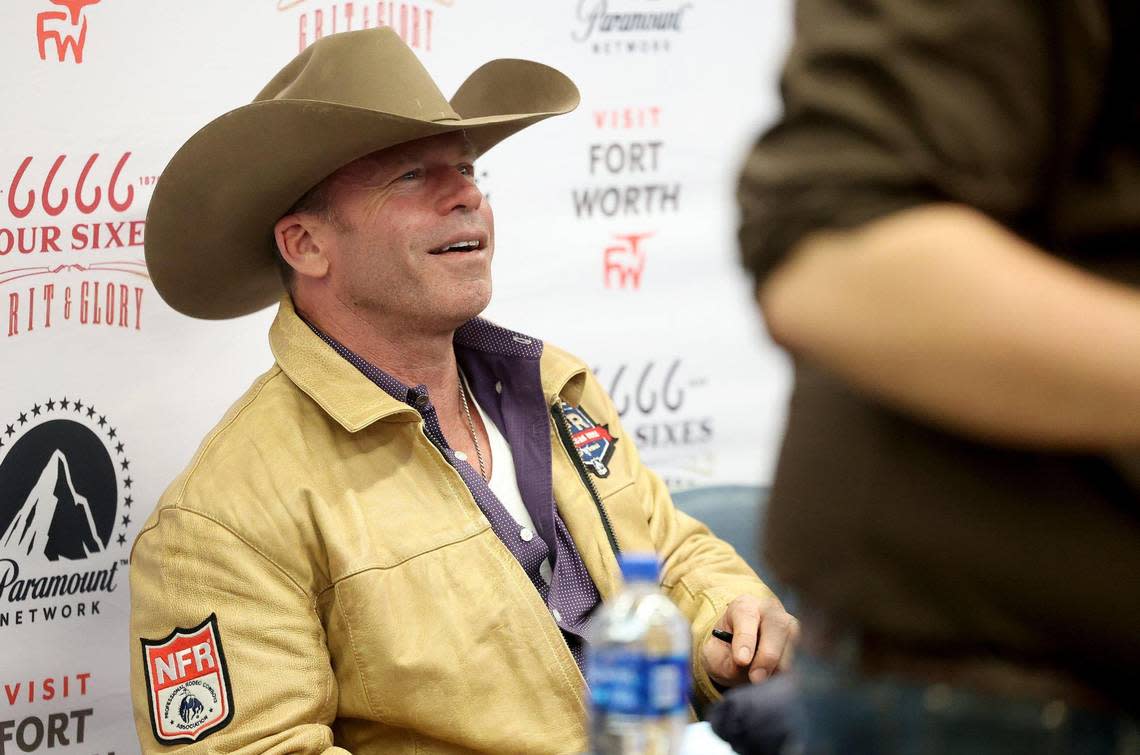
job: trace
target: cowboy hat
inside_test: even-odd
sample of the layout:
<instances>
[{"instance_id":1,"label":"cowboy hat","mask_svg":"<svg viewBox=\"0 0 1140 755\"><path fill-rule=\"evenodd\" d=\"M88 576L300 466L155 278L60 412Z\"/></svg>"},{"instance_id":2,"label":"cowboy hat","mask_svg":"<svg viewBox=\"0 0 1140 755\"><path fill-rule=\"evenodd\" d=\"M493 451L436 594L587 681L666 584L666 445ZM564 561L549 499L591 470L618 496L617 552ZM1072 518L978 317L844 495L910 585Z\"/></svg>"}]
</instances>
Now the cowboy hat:
<instances>
[{"instance_id":1,"label":"cowboy hat","mask_svg":"<svg viewBox=\"0 0 1140 755\"><path fill-rule=\"evenodd\" d=\"M191 137L175 154L157 182L147 213L145 255L150 276L161 297L178 312L205 319L225 319L254 312L276 301L283 291L275 259L274 225L306 191L343 165L372 152L423 137L463 130L479 155L512 134L542 119L574 110L580 100L577 88L567 77L552 68L530 61L506 59L490 61L472 73L448 102L415 55L389 27L324 36L288 63L250 103L215 119Z\"/></svg>"}]
</instances>

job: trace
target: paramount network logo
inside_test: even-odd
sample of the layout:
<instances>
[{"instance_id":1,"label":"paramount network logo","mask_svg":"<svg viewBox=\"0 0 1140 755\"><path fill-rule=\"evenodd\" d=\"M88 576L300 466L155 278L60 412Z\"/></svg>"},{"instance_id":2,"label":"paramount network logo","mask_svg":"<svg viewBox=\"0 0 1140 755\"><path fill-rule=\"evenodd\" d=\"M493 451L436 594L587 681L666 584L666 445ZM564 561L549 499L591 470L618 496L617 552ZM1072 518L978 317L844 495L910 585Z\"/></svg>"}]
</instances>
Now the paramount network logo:
<instances>
[{"instance_id":1,"label":"paramount network logo","mask_svg":"<svg viewBox=\"0 0 1140 755\"><path fill-rule=\"evenodd\" d=\"M48 0L52 4L65 10L46 10L37 14L36 21L38 52L41 60L48 60L48 43L54 44L54 49L58 62L65 62L69 51L74 62L78 64L82 63L87 32L88 22L85 12L85 7L98 4L101 0Z\"/></svg>"},{"instance_id":2,"label":"paramount network logo","mask_svg":"<svg viewBox=\"0 0 1140 755\"><path fill-rule=\"evenodd\" d=\"M657 0L625 0L619 8L610 6L609 0L578 0L577 16L580 26L572 35L573 41L584 42L603 36L611 38L618 36L657 36L681 33L684 15L691 9L693 4L688 2L667 6ZM667 49L668 44L658 46ZM595 48L595 52L603 51Z\"/></svg>"}]
</instances>

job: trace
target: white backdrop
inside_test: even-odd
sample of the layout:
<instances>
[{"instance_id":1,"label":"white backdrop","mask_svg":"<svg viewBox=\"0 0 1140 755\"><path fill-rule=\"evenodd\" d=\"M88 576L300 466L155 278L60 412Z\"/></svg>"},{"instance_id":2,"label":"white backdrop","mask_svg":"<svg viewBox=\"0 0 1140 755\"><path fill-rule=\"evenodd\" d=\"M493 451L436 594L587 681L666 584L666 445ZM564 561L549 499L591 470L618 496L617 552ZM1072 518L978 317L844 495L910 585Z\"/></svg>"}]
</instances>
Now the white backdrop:
<instances>
[{"instance_id":1,"label":"white backdrop","mask_svg":"<svg viewBox=\"0 0 1140 755\"><path fill-rule=\"evenodd\" d=\"M749 142L777 113L776 76L790 34L789 0L356 0L6 0L0 7L0 70L5 71L0 148L0 697L0 754L46 750L63 753L137 753L128 695L128 653L139 650L128 634L128 548L154 503L231 401L272 361L264 338L272 311L224 323L194 321L167 308L150 285L144 263L145 213L155 179L180 143L208 120L249 100L286 61L319 35L389 23L401 33L449 93L480 63L496 57L528 57L555 66L575 79L584 97L579 110L512 137L480 161L479 174L497 217L495 297L487 316L575 351L593 365L624 413L624 424L646 459L675 489L723 483L767 484L774 465L788 383L788 366L763 333L736 262L734 178ZM665 29L629 30L632 14L655 16Z\"/></svg>"}]
</instances>

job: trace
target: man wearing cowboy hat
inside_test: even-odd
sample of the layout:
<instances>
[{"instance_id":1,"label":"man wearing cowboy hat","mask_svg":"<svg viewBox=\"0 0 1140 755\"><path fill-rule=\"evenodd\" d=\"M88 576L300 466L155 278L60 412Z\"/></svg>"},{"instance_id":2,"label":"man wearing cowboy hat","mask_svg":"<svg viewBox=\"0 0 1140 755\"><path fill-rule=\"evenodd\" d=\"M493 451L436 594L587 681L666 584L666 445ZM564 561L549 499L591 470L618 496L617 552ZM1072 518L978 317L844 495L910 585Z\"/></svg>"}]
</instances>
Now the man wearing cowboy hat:
<instances>
[{"instance_id":1,"label":"man wearing cowboy hat","mask_svg":"<svg viewBox=\"0 0 1140 755\"><path fill-rule=\"evenodd\" d=\"M156 288L173 308L198 318L233 318L281 301L269 338L276 362L231 409L163 497L138 538L131 560L134 713L144 752L178 744L201 750L409 752L579 752L586 746L582 638L590 611L618 588L618 553L653 550L663 560L662 585L693 623L695 698L713 700L721 688L764 679L787 663L797 624L731 548L673 507L663 483L641 464L609 398L581 362L556 348L476 317L489 303L494 233L491 210L473 181L473 160L513 132L578 105L578 91L563 74L533 62L501 59L482 66L448 102L410 51L389 28L326 36L289 63L249 105L222 116L194 135L175 155L157 185L148 216L147 261ZM710 637L714 626L735 632L732 645Z\"/></svg>"}]
</instances>

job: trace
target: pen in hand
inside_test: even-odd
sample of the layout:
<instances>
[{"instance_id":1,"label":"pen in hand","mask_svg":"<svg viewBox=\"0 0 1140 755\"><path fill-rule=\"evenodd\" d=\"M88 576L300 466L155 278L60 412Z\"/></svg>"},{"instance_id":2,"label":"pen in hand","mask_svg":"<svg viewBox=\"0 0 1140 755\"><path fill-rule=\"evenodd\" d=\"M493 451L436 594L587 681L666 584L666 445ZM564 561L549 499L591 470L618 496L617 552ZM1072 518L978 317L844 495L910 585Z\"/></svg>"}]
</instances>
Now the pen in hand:
<instances>
[{"instance_id":1,"label":"pen in hand","mask_svg":"<svg viewBox=\"0 0 1140 755\"><path fill-rule=\"evenodd\" d=\"M714 628L712 631L712 636L725 642L731 644L734 636L733 633L722 629Z\"/></svg>"}]
</instances>

